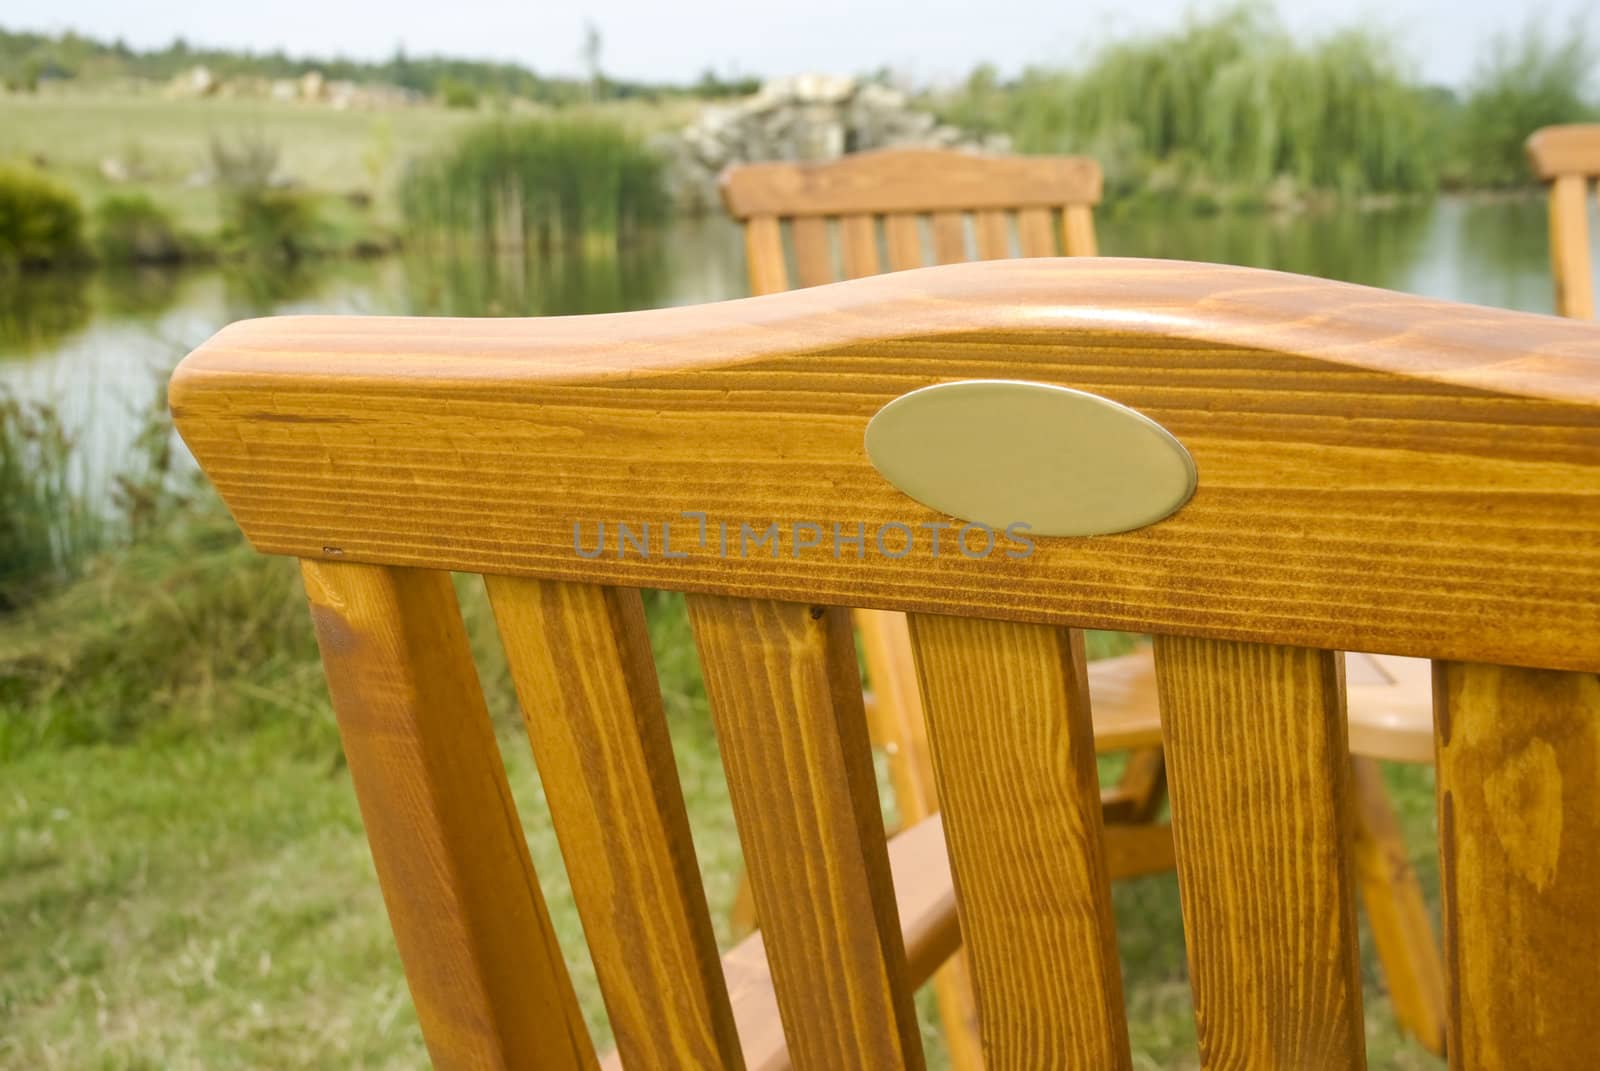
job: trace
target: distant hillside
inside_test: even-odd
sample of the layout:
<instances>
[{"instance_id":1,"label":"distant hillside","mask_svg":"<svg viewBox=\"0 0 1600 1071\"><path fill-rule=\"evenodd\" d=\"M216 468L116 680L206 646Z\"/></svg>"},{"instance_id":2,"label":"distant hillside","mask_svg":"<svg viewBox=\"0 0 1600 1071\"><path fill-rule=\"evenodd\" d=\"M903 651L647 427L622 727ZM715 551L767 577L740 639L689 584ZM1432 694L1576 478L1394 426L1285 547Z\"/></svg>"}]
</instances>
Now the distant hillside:
<instances>
[{"instance_id":1,"label":"distant hillside","mask_svg":"<svg viewBox=\"0 0 1600 1071\"><path fill-rule=\"evenodd\" d=\"M599 75L594 80L543 76L519 64L441 57L412 57L399 50L389 60L374 62L322 57L291 57L280 51L260 54L243 51L192 47L180 38L159 50L136 50L117 40L109 43L72 32L56 35L0 30L0 80L8 89L27 91L48 80L74 80L90 83L131 77L166 82L200 65L219 78L291 79L315 71L332 80L395 86L431 97L447 98L465 91L476 95L513 97L556 105L583 100L692 95L702 97L749 94L758 87L755 79L723 80L709 70L694 84L677 85L628 82Z\"/></svg>"}]
</instances>

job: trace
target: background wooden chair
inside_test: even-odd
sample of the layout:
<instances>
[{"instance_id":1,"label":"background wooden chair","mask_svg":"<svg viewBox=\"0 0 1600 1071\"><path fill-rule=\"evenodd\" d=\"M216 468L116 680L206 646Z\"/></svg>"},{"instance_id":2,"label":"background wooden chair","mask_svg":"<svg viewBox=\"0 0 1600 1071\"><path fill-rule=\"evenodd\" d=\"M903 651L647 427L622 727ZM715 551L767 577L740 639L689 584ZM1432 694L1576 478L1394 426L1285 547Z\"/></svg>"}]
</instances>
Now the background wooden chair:
<instances>
[{"instance_id":1,"label":"background wooden chair","mask_svg":"<svg viewBox=\"0 0 1600 1071\"><path fill-rule=\"evenodd\" d=\"M1549 221L1552 268L1556 289L1556 308L1560 315L1582 319L1594 319L1595 310L1588 213L1590 183L1600 176L1600 124L1569 124L1542 128L1529 137L1526 148L1535 174L1549 186Z\"/></svg>"},{"instance_id":2,"label":"background wooden chair","mask_svg":"<svg viewBox=\"0 0 1600 1071\"><path fill-rule=\"evenodd\" d=\"M1098 162L1086 157L986 156L947 150L883 150L823 163L763 163L729 168L720 183L726 208L743 225L751 292L763 294L934 264L1015 257L1094 256L1097 246L1092 211L1102 195ZM1359 832L1354 849L1361 891L1398 1020L1434 1053L1444 1048L1443 971L1429 914L1382 782L1379 759L1431 764L1433 735L1430 680L1425 661L1357 654L1351 658L1351 736ZM1104 793L1108 862L1113 879L1145 875L1173 868L1170 827L1159 820L1166 798L1152 651L1146 647L1130 655L1090 663L1090 688L1096 696L1095 741L1100 752L1129 752L1120 782ZM855 615L872 689L866 707L872 738L886 754L897 811L910 824L939 809L906 617L901 613L859 609ZM979 1067L971 993L963 957L957 956L934 980L957 1071ZM754 926L754 902L742 882L733 920L738 931Z\"/></svg>"},{"instance_id":3,"label":"background wooden chair","mask_svg":"<svg viewBox=\"0 0 1600 1071\"><path fill-rule=\"evenodd\" d=\"M437 1067L593 1068L597 1061L557 947L477 682L449 572L485 575L623 1067L920 1068L911 991L961 939L969 952L989 1067L1129 1068L1082 628L1151 633L1202 1067L1362 1067L1364 1042L1350 853L1354 827L1341 649L1433 658L1450 1054L1457 1068L1586 1066L1600 956L1600 335L1592 326L1247 269L1154 262L1056 260L948 267L721 305L539 321L300 317L239 322L208 341L174 373L170 399L181 434L257 549L300 558L352 778L424 1036ZM1097 538L1040 537L1024 563L959 556L719 555L715 542L590 559L574 553L574 521L671 522L689 510L732 521L912 523L944 519L885 480L862 448L866 424L887 405L929 384L999 379L1072 387L1132 408L1176 438L1200 473L1193 497L1166 520ZM644 628L638 587L685 590L764 929L718 962ZM907 612L942 811L885 843L846 605ZM968 435L961 443L998 467L1018 461L1002 440Z\"/></svg>"}]
</instances>

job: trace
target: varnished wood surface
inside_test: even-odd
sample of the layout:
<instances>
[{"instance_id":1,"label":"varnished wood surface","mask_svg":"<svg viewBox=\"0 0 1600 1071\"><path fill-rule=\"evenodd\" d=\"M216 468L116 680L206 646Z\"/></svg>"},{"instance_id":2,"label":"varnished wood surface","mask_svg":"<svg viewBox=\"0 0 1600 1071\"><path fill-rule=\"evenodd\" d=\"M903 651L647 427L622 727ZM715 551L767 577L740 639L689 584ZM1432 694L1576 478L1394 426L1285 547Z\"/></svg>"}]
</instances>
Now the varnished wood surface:
<instances>
[{"instance_id":1,"label":"varnished wood surface","mask_svg":"<svg viewBox=\"0 0 1600 1071\"><path fill-rule=\"evenodd\" d=\"M754 897L779 1008L795 1066L805 1071L854 1067L919 1069L924 1065L889 864L848 613L804 604L691 596L688 604Z\"/></svg>"},{"instance_id":2,"label":"varnished wood surface","mask_svg":"<svg viewBox=\"0 0 1600 1071\"><path fill-rule=\"evenodd\" d=\"M1595 670L1600 657L1600 333L1592 326L1248 269L1073 258L983 263L903 273L706 307L533 321L296 317L233 324L189 356L172 378L171 402L181 432L256 547L275 553L939 612L981 611L990 617ZM1172 431L1197 459L1201 489L1179 514L1149 529L1091 540L1042 539L1026 562L918 554L902 559L721 558L715 546L675 545L687 559L580 558L573 552L573 523L671 521L690 509L733 524L942 521L884 484L860 447L866 420L889 399L928 383L983 377L1029 379L1087 389L1136 408Z\"/></svg>"},{"instance_id":3,"label":"varnished wood surface","mask_svg":"<svg viewBox=\"0 0 1600 1071\"><path fill-rule=\"evenodd\" d=\"M1348 1071L1365 1066L1361 984L1349 853L1352 831L1340 664L1334 652L1158 635L1155 659L1161 688L1173 827L1190 978L1203 1068Z\"/></svg>"},{"instance_id":4,"label":"varnished wood surface","mask_svg":"<svg viewBox=\"0 0 1600 1071\"><path fill-rule=\"evenodd\" d=\"M1600 123L1555 125L1543 128L1530 135L1526 144L1527 153L1535 174L1547 181L1566 174L1577 175L1600 176Z\"/></svg>"},{"instance_id":5,"label":"varnished wood surface","mask_svg":"<svg viewBox=\"0 0 1600 1071\"><path fill-rule=\"evenodd\" d=\"M342 563L306 562L303 575L346 757L388 912L432 1064L441 1070L534 1067L579 1071L597 1063L530 859L477 678L450 578L446 573Z\"/></svg>"},{"instance_id":6,"label":"varnished wood surface","mask_svg":"<svg viewBox=\"0 0 1600 1071\"><path fill-rule=\"evenodd\" d=\"M1556 311L1563 316L1591 320L1595 318L1594 272L1589 237L1589 213L1596 194L1590 180L1600 175L1600 124L1570 124L1543 128L1529 136L1526 147L1534 173L1549 185L1549 229L1552 275L1556 290Z\"/></svg>"},{"instance_id":7,"label":"varnished wood surface","mask_svg":"<svg viewBox=\"0 0 1600 1071\"><path fill-rule=\"evenodd\" d=\"M956 952L960 939L954 892L940 816L933 815L899 834L889 842L888 851L906 955L908 982L913 987L919 986ZM786 1071L792 1065L781 1022L762 936L758 932L741 942L724 957L723 964L748 1071ZM624 1065L615 1051L601 1063L607 1071L622 1071Z\"/></svg>"},{"instance_id":8,"label":"varnished wood surface","mask_svg":"<svg viewBox=\"0 0 1600 1071\"><path fill-rule=\"evenodd\" d=\"M805 216L995 210L1099 203L1102 177L1098 163L1087 157L991 156L939 150L890 149L849 155L836 161L816 163L775 162L744 165L725 171L720 182L724 204L731 215L741 220L760 215Z\"/></svg>"},{"instance_id":9,"label":"varnished wood surface","mask_svg":"<svg viewBox=\"0 0 1600 1071\"><path fill-rule=\"evenodd\" d=\"M1549 236L1557 313L1571 318L1591 320L1595 317L1594 276L1589 237L1589 204L1592 194L1585 176L1568 174L1556 177L1551 183L1549 194Z\"/></svg>"},{"instance_id":10,"label":"varnished wood surface","mask_svg":"<svg viewBox=\"0 0 1600 1071\"><path fill-rule=\"evenodd\" d=\"M1433 683L1430 662L1419 659L1351 652L1345 654L1350 751L1353 755L1398 762L1430 764L1434 761ZM1089 663L1088 674L1093 711L1096 748L1103 752L1160 745L1157 678L1152 653L1146 648L1128 654Z\"/></svg>"},{"instance_id":11,"label":"varnished wood surface","mask_svg":"<svg viewBox=\"0 0 1600 1071\"><path fill-rule=\"evenodd\" d=\"M540 776L618 1049L630 1071L741 1067L740 1049L673 756L639 594L636 590L491 577L486 580Z\"/></svg>"},{"instance_id":12,"label":"varnished wood surface","mask_svg":"<svg viewBox=\"0 0 1600 1071\"><path fill-rule=\"evenodd\" d=\"M1044 626L914 614L910 623L921 694L925 705L966 950L973 971L986 1067L994 1071L1045 1067L1117 1069L1131 1066L1110 900L1082 633Z\"/></svg>"},{"instance_id":13,"label":"varnished wood surface","mask_svg":"<svg viewBox=\"0 0 1600 1071\"><path fill-rule=\"evenodd\" d=\"M1591 1066L1596 1052L1594 998L1600 986L1600 677L1593 675L1479 665L1441 664L1435 669L1439 703L1438 758L1442 909L1451 1011L1447 1043L1452 1069L1513 1068L1538 1071Z\"/></svg>"}]
</instances>

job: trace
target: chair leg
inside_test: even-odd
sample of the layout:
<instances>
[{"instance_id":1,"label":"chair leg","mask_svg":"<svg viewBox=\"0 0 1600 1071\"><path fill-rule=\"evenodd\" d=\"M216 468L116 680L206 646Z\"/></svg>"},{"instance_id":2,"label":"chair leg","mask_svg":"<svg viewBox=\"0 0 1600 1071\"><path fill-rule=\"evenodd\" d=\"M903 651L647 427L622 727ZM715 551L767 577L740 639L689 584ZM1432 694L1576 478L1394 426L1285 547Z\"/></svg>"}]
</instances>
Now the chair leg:
<instances>
[{"instance_id":1,"label":"chair leg","mask_svg":"<svg viewBox=\"0 0 1600 1071\"><path fill-rule=\"evenodd\" d=\"M1394 811L1384 788L1378 760L1354 756L1352 785L1355 798L1354 868L1359 893L1366 912L1394 1011L1400 1025L1433 1054L1444 1054L1446 1008L1441 952L1416 874L1412 869Z\"/></svg>"}]
</instances>

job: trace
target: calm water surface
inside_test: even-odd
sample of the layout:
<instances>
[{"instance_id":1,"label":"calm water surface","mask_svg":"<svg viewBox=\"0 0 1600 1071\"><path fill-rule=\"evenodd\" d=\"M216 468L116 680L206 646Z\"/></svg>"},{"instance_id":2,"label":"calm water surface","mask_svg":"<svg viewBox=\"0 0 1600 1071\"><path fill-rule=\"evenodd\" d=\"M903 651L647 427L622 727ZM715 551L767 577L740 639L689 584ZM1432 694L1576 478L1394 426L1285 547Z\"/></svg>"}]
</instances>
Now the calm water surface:
<instances>
[{"instance_id":1,"label":"calm water surface","mask_svg":"<svg viewBox=\"0 0 1600 1071\"><path fill-rule=\"evenodd\" d=\"M742 249L737 229L723 219L679 223L658 240L618 255L571 257L535 262L486 256L404 255L375 261L313 264L270 272L218 269L36 276L0 288L0 388L57 404L80 440L85 481L117 468L117 461L167 373L186 352L232 319L283 313L345 313L518 316L599 312L716 300L746 293ZM1231 215L1203 219L1104 215L1098 224L1102 253L1234 263L1319 275L1442 298L1548 313L1553 309L1544 203L1540 198L1481 200L1445 199L1383 211L1333 211L1285 218Z\"/></svg>"}]
</instances>

